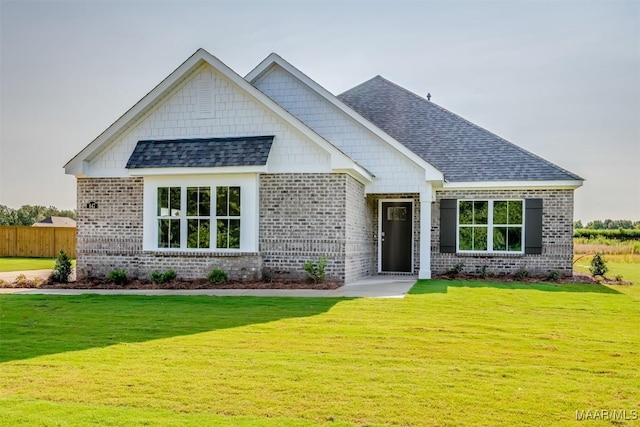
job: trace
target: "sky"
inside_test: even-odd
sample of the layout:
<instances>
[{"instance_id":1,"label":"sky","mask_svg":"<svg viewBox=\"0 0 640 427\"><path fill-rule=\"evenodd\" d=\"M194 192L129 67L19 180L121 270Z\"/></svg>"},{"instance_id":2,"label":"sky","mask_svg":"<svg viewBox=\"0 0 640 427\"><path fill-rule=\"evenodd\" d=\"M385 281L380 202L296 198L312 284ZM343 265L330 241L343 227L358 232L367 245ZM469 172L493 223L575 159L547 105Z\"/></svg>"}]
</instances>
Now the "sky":
<instances>
[{"instance_id":1,"label":"sky","mask_svg":"<svg viewBox=\"0 0 640 427\"><path fill-rule=\"evenodd\" d=\"M64 174L63 166L201 46L243 76L274 51L335 95L371 78L378 74L420 95L432 94L431 101L586 179L584 185L575 192L575 219L585 221L610 218L640 220L640 0L573 1L363 1L151 1L0 1L0 204L15 208L25 204L76 208L75 177Z\"/></svg>"}]
</instances>

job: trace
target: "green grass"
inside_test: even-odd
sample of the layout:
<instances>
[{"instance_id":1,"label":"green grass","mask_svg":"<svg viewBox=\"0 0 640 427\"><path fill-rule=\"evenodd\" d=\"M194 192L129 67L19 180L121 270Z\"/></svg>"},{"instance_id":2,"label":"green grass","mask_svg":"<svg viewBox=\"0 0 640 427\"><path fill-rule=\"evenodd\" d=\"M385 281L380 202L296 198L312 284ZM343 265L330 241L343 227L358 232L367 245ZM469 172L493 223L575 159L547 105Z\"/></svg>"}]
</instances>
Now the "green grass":
<instances>
[{"instance_id":1,"label":"green grass","mask_svg":"<svg viewBox=\"0 0 640 427\"><path fill-rule=\"evenodd\" d=\"M618 275L622 276L624 280L634 283L634 286L615 286L616 289L637 299L640 300L640 263L636 263L628 262L630 256L626 255L604 255L604 259L609 270L605 277L614 279ZM592 256L587 256L576 261L574 265L574 269L581 272L589 274L589 269Z\"/></svg>"},{"instance_id":2,"label":"green grass","mask_svg":"<svg viewBox=\"0 0 640 427\"><path fill-rule=\"evenodd\" d=\"M405 299L337 299L218 297L74 296L0 295L0 411L5 425L252 425L264 426L353 425L526 426L584 424L576 422L576 410L613 409L640 410L640 333L640 301L607 286L504 283L435 280L419 282Z\"/></svg>"},{"instance_id":3,"label":"green grass","mask_svg":"<svg viewBox=\"0 0 640 427\"><path fill-rule=\"evenodd\" d=\"M13 257L0 257L0 272L6 272L21 271L34 270L53 269L55 265L56 259L54 258L35 258ZM73 260L72 264L75 268L75 260Z\"/></svg>"}]
</instances>

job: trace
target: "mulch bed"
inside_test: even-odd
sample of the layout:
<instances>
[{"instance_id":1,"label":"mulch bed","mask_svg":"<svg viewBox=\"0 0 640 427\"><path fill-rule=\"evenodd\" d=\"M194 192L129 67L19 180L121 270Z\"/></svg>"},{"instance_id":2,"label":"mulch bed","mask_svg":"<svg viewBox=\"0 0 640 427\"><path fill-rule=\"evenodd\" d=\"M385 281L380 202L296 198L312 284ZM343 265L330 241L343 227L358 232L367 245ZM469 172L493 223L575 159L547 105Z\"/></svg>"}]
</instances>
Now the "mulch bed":
<instances>
[{"instance_id":1,"label":"mulch bed","mask_svg":"<svg viewBox=\"0 0 640 427\"><path fill-rule=\"evenodd\" d=\"M116 284L107 280L95 279L84 281L72 281L68 283L59 283L48 281L39 282L31 280L23 280L18 283L8 283L0 284L0 287L9 287L53 289L126 289L133 290L172 289L190 290L195 289L305 289L326 290L339 288L342 283L331 281L326 281L318 283L314 283L309 281L292 281L250 282L230 281L226 283L212 283L204 279L186 280L175 280L161 284L146 280L131 279L122 285Z\"/></svg>"},{"instance_id":2,"label":"mulch bed","mask_svg":"<svg viewBox=\"0 0 640 427\"><path fill-rule=\"evenodd\" d=\"M119 285L104 279L99 279L76 281L72 281L68 283L58 283L47 280L43 281L22 279L18 281L0 283L0 288L28 288L61 289L128 289L132 290L169 289L193 290L198 289L304 289L327 290L339 288L342 284L338 282L330 281L315 283L310 281L276 280L269 282L254 281L250 282L230 281L226 283L215 284L204 279L184 280L175 280L160 284L148 280L130 279L124 285ZM544 278L536 277L517 278L513 276L505 275L480 277L476 275L463 274L434 276L434 278L449 280L461 280L507 282L539 283L544 282L562 284L572 283L618 285L632 285L633 283L625 281L617 281L605 278L596 278L576 271L573 276L561 278L557 280L548 280Z\"/></svg>"},{"instance_id":3,"label":"mulch bed","mask_svg":"<svg viewBox=\"0 0 640 427\"><path fill-rule=\"evenodd\" d=\"M562 277L556 280L552 280L542 277L532 277L519 278L509 275L488 275L485 277L461 273L456 275L446 274L433 277L435 278L449 280L461 280L482 281L509 282L536 283L546 282L550 283L563 284L575 283L588 284L624 285L632 285L632 282L624 281L618 281L602 277L593 278L595 277L579 272L574 272L573 276Z\"/></svg>"}]
</instances>

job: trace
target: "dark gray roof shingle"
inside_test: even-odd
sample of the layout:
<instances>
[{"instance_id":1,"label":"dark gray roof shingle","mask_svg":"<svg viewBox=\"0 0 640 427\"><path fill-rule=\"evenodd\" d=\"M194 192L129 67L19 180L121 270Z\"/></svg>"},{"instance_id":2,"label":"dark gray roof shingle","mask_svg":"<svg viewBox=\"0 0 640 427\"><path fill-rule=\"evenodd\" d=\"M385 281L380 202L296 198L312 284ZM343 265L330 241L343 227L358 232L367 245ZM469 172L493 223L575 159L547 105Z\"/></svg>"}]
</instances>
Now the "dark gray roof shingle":
<instances>
[{"instance_id":1,"label":"dark gray roof shingle","mask_svg":"<svg viewBox=\"0 0 640 427\"><path fill-rule=\"evenodd\" d=\"M185 139L159 140L149 140L139 141L127 163L126 168L132 169L141 168L200 167L247 166L265 165L267 161L272 144L274 136L257 136L253 137L217 138Z\"/></svg>"},{"instance_id":2,"label":"dark gray roof shingle","mask_svg":"<svg viewBox=\"0 0 640 427\"><path fill-rule=\"evenodd\" d=\"M372 79L341 94L337 97L354 110L442 172L448 182L499 181L581 180L581 178L513 144L427 100L377 75Z\"/></svg>"}]
</instances>

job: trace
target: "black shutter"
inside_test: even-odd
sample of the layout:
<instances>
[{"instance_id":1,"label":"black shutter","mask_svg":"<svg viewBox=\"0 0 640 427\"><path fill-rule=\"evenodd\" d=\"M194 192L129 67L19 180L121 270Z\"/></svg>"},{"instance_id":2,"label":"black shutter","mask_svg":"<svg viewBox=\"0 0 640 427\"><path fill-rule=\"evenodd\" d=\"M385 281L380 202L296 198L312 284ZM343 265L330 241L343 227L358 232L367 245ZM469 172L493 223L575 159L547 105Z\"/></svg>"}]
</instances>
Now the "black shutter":
<instances>
[{"instance_id":1,"label":"black shutter","mask_svg":"<svg viewBox=\"0 0 640 427\"><path fill-rule=\"evenodd\" d=\"M457 207L457 199L442 199L440 202L440 253L455 253L456 251Z\"/></svg>"},{"instance_id":2,"label":"black shutter","mask_svg":"<svg viewBox=\"0 0 640 427\"><path fill-rule=\"evenodd\" d=\"M525 254L542 254L542 210L543 204L542 199L525 199Z\"/></svg>"}]
</instances>

